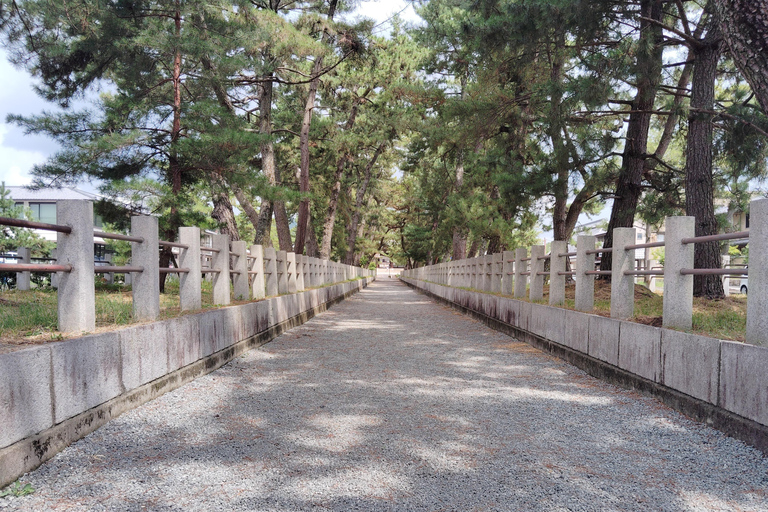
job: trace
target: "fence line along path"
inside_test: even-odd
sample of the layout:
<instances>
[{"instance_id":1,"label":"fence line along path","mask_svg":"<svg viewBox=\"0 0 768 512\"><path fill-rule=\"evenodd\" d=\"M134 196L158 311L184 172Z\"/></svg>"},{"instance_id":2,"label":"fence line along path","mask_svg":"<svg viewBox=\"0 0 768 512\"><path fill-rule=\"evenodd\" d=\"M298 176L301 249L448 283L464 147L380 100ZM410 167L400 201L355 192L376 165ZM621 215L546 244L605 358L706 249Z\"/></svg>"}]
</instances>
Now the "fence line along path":
<instances>
[{"instance_id":1,"label":"fence line along path","mask_svg":"<svg viewBox=\"0 0 768 512\"><path fill-rule=\"evenodd\" d=\"M608 385L410 290L395 280L384 278L325 313L213 373L118 418L68 449L24 479L35 487L37 493L10 503L17 510L153 510L176 511L239 510L297 511L302 510L768 510L766 477L768 462L759 452L717 431L694 422L648 398Z\"/></svg>"}]
</instances>

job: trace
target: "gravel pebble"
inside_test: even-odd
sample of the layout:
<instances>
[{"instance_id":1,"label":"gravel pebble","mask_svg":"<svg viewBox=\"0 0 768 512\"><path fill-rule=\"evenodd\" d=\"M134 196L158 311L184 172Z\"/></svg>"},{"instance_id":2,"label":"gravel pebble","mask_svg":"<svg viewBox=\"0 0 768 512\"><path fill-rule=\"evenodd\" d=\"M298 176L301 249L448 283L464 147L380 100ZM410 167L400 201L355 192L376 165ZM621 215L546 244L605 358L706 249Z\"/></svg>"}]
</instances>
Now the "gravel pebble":
<instances>
[{"instance_id":1,"label":"gravel pebble","mask_svg":"<svg viewBox=\"0 0 768 512\"><path fill-rule=\"evenodd\" d=\"M514 511L704 511L725 510L768 511L768 459L758 451L711 428L688 419L651 398L598 381L579 370L387 279L375 282L369 288L260 349L249 352L224 367L117 418L22 479L36 488L34 496L0 500L1 510L134 511L294 511L298 510L375 511L505 510Z\"/></svg>"}]
</instances>

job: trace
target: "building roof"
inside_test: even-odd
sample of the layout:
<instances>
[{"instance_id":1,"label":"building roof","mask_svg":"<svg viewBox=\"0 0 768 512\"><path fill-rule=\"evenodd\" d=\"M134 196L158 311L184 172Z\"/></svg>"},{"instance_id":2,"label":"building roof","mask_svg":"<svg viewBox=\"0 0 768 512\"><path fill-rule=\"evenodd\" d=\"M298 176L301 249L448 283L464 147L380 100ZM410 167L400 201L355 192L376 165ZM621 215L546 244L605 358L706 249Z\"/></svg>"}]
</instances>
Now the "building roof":
<instances>
[{"instance_id":1,"label":"building roof","mask_svg":"<svg viewBox=\"0 0 768 512\"><path fill-rule=\"evenodd\" d=\"M8 186L4 187L10 192L10 197L15 201L29 201L42 202L64 200L96 200L101 198L98 195L72 187L55 188L49 187L38 189L32 189L22 186Z\"/></svg>"}]
</instances>

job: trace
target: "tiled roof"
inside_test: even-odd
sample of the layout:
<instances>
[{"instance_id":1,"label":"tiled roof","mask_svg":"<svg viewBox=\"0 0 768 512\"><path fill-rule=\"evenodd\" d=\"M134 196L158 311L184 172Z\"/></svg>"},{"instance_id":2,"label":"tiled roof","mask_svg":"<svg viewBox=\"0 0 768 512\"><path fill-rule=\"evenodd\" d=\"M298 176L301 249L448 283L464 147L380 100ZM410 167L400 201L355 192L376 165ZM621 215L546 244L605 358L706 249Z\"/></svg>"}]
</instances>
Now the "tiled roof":
<instances>
[{"instance_id":1,"label":"tiled roof","mask_svg":"<svg viewBox=\"0 0 768 512\"><path fill-rule=\"evenodd\" d=\"M5 186L10 193L10 197L16 201L49 201L81 199L82 200L95 200L101 198L98 195L71 187L59 188L44 188L36 190L21 186Z\"/></svg>"}]
</instances>

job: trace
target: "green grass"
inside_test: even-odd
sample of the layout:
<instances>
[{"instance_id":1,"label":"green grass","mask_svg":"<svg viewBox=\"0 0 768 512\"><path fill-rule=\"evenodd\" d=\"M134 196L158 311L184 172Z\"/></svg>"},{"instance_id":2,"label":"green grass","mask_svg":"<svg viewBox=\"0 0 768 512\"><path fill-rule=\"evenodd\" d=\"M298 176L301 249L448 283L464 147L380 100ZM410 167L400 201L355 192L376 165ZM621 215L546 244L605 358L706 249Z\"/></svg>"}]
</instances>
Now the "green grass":
<instances>
[{"instance_id":1,"label":"green grass","mask_svg":"<svg viewBox=\"0 0 768 512\"><path fill-rule=\"evenodd\" d=\"M0 343L10 343L14 344L37 343L60 340L67 336L57 331L57 291L50 288L42 288L29 291L8 290L0 292ZM97 283L95 299L96 319L96 331L110 330L120 326L134 323L133 315L132 295L130 287ZM160 295L160 319L174 318L182 315L179 302L179 280L171 278L166 281L165 292ZM218 307L213 305L213 282L203 280L202 285L202 310ZM232 296L231 305L242 304L252 301L237 301ZM345 282L357 281L351 279Z\"/></svg>"}]
</instances>

